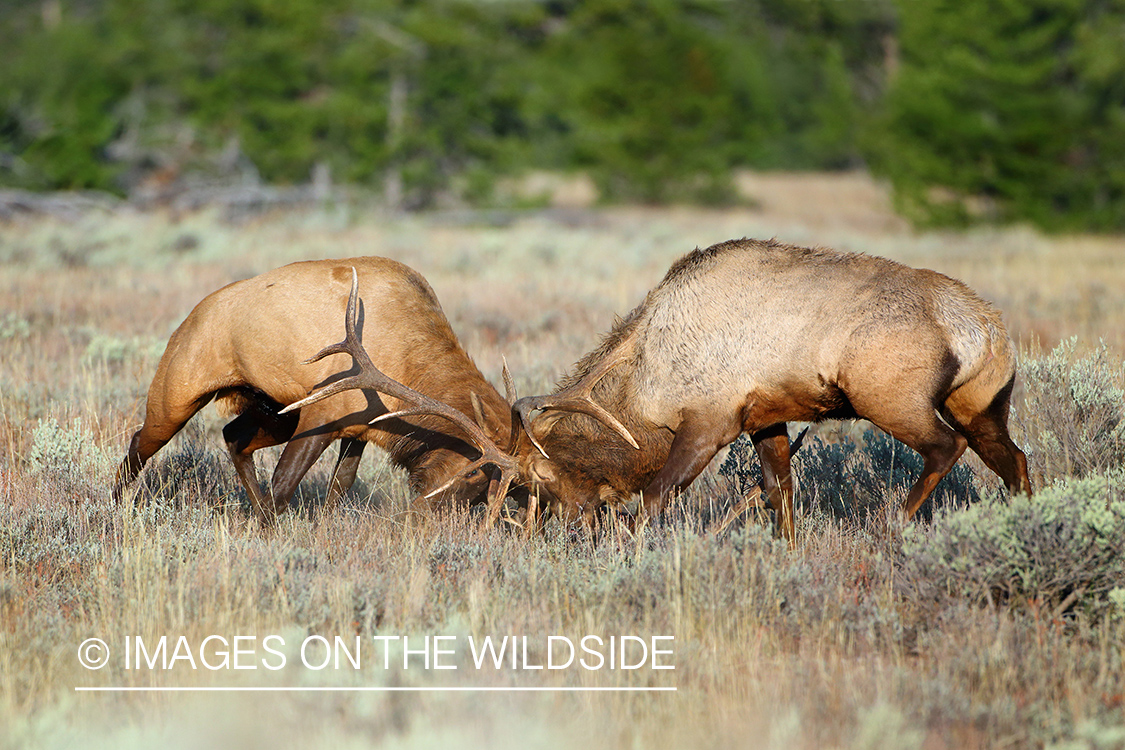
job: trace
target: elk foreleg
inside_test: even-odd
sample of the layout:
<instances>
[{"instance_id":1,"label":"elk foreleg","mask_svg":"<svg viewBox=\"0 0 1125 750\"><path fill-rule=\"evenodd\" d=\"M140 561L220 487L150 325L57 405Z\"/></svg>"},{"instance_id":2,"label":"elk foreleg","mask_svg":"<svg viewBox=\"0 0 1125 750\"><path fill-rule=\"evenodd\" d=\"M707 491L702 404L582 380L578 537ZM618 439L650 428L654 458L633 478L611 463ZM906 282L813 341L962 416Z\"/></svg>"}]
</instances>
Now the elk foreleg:
<instances>
[{"instance_id":1,"label":"elk foreleg","mask_svg":"<svg viewBox=\"0 0 1125 750\"><path fill-rule=\"evenodd\" d=\"M262 519L266 525L271 524L276 515L288 509L292 497L304 476L335 438L334 433L326 430L322 432L316 431L303 433L288 442L275 468L271 483L273 499L272 505Z\"/></svg>"},{"instance_id":2,"label":"elk foreleg","mask_svg":"<svg viewBox=\"0 0 1125 750\"><path fill-rule=\"evenodd\" d=\"M761 462L763 481L763 489L767 499L776 514L778 531L791 545L795 543L795 533L793 513L793 493L790 460L790 446L786 424L780 423L751 434L751 439Z\"/></svg>"},{"instance_id":3,"label":"elk foreleg","mask_svg":"<svg viewBox=\"0 0 1125 750\"><path fill-rule=\"evenodd\" d=\"M733 421L729 423L716 423L714 418L685 414L672 442L669 455L663 466L643 492L641 506L641 519L656 517L662 511L670 495L687 487L706 467L722 447L732 442L741 432L741 425Z\"/></svg>"},{"instance_id":4,"label":"elk foreleg","mask_svg":"<svg viewBox=\"0 0 1125 750\"><path fill-rule=\"evenodd\" d=\"M362 440L351 438L344 438L341 442L339 456L330 484L324 507L331 508L335 506L343 496L352 486L356 478L360 462L366 443Z\"/></svg>"},{"instance_id":5,"label":"elk foreleg","mask_svg":"<svg viewBox=\"0 0 1125 750\"><path fill-rule=\"evenodd\" d=\"M238 475L256 512L262 518L269 512L270 504L263 491L258 478L253 453L259 449L286 442L295 431L298 421L296 416L277 416L255 405L227 424L223 429L223 434L230 457Z\"/></svg>"}]
</instances>

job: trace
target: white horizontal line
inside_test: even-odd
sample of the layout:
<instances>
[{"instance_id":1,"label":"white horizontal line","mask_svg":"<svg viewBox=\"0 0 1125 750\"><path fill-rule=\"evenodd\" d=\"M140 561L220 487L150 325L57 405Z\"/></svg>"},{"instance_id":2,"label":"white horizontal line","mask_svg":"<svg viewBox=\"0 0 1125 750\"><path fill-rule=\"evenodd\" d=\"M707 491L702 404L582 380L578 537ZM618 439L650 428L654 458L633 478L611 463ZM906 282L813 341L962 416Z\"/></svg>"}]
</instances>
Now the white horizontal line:
<instances>
[{"instance_id":1,"label":"white horizontal line","mask_svg":"<svg viewBox=\"0 0 1125 750\"><path fill-rule=\"evenodd\" d=\"M380 687L376 686L302 687L291 686L273 687L223 687L151 686L153 687L114 686L88 687L78 686L74 688L76 692L676 692L678 687L504 687L470 686L428 687L393 686Z\"/></svg>"}]
</instances>

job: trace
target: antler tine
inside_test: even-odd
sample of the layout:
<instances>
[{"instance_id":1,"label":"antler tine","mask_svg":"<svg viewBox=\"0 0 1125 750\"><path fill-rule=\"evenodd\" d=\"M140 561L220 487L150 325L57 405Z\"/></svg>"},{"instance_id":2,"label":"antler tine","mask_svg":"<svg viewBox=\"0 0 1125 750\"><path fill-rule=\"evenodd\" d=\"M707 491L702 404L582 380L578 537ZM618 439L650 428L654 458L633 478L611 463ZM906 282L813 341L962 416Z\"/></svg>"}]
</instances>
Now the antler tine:
<instances>
[{"instance_id":1,"label":"antler tine","mask_svg":"<svg viewBox=\"0 0 1125 750\"><path fill-rule=\"evenodd\" d=\"M531 412L550 409L580 412L599 420L614 430L634 448L639 450L639 445L625 426L609 412L593 400L592 393L594 386L614 367L622 361L619 357L605 359L578 382L554 394L522 398L513 403L513 411L517 414L531 442L545 457L549 457L545 450L535 438L530 427Z\"/></svg>"},{"instance_id":2,"label":"antler tine","mask_svg":"<svg viewBox=\"0 0 1125 750\"><path fill-rule=\"evenodd\" d=\"M352 267L353 278L345 315L345 338L340 342L326 347L316 354L301 363L312 364L334 354L350 354L360 366L361 374L342 379L308 395L304 398L281 409L279 413L287 413L319 401L341 392L358 387L355 382L367 368L375 369L366 351L360 343L356 329L358 316L358 275L356 269Z\"/></svg>"},{"instance_id":3,"label":"antler tine","mask_svg":"<svg viewBox=\"0 0 1125 750\"><path fill-rule=\"evenodd\" d=\"M501 467L498 480L494 475L491 481L488 496L488 512L487 522L490 527L498 520L504 501L511 486L517 478L515 468L509 468Z\"/></svg>"},{"instance_id":4,"label":"antler tine","mask_svg":"<svg viewBox=\"0 0 1125 750\"><path fill-rule=\"evenodd\" d=\"M524 431L538 450L546 457L546 452L526 427L528 421L521 413L516 411L516 406L519 402L513 378L505 358L502 354L503 366L502 372L505 388L505 397L511 407L510 429L507 452L513 454L515 453L519 442L519 437L521 430L521 424L525 426Z\"/></svg>"},{"instance_id":5,"label":"antler tine","mask_svg":"<svg viewBox=\"0 0 1125 750\"><path fill-rule=\"evenodd\" d=\"M507 363L506 358L502 355L503 366L502 371L503 380L505 388L505 397L509 404L514 404L517 399L517 394L513 378Z\"/></svg>"},{"instance_id":6,"label":"antler tine","mask_svg":"<svg viewBox=\"0 0 1125 750\"><path fill-rule=\"evenodd\" d=\"M452 486L466 476L482 468L493 461L483 455L481 458L473 462L463 469L460 473L456 474L443 484L424 495L423 499L430 499L440 494Z\"/></svg>"},{"instance_id":7,"label":"antler tine","mask_svg":"<svg viewBox=\"0 0 1125 750\"><path fill-rule=\"evenodd\" d=\"M413 406L375 417L371 423L400 416L431 414L445 418L459 426L482 453L481 457L439 488L427 494L427 498L439 494L459 480L487 464L494 464L507 474L514 474L519 464L514 457L500 450L487 434L467 416L447 404L423 394L388 376L376 367L360 341L356 328L357 324L358 274L353 266L353 280L345 317L346 331L344 341L324 349L307 362L314 362L331 354L342 353L351 355L360 369L359 373L329 384L281 410L285 413L322 400L332 395L351 389L371 389L398 399Z\"/></svg>"},{"instance_id":8,"label":"antler tine","mask_svg":"<svg viewBox=\"0 0 1125 750\"><path fill-rule=\"evenodd\" d=\"M426 500L438 495L446 490L462 478L482 468L489 463L496 464L500 469L500 478L493 477L490 481L489 491L487 496L488 524L491 525L498 519L501 508L509 490L518 478L518 465L513 461L509 464L500 463L490 456L486 455L475 461L445 483L423 496Z\"/></svg>"},{"instance_id":9,"label":"antler tine","mask_svg":"<svg viewBox=\"0 0 1125 750\"><path fill-rule=\"evenodd\" d=\"M512 442L514 447L517 436L517 416L518 424L522 424L525 433L538 451L546 458L551 457L535 437L531 427L531 412L544 407L539 402L544 397L525 397L518 400L512 407L513 415L513 437Z\"/></svg>"},{"instance_id":10,"label":"antler tine","mask_svg":"<svg viewBox=\"0 0 1125 750\"><path fill-rule=\"evenodd\" d=\"M790 446L790 455L793 456L801 446L809 430L809 426L806 426L798 435Z\"/></svg>"}]
</instances>

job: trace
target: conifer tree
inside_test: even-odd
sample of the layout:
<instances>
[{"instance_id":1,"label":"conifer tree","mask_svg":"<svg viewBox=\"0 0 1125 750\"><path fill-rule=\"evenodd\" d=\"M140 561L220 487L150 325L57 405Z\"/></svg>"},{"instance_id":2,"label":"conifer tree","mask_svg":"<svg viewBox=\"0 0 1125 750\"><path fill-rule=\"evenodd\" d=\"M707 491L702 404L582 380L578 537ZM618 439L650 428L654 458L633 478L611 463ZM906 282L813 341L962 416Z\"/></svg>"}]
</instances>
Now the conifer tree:
<instances>
[{"instance_id":1,"label":"conifer tree","mask_svg":"<svg viewBox=\"0 0 1125 750\"><path fill-rule=\"evenodd\" d=\"M922 223L965 223L977 219L1029 221L1048 228L1092 227L1105 229L1125 227L1125 194L1122 183L1125 100L1121 74L1125 65L1125 5L1087 0L994 0L966 3L943 0L906 0L899 4L901 65L886 97L884 125L872 150L874 167L891 178L901 210Z\"/></svg>"}]
</instances>

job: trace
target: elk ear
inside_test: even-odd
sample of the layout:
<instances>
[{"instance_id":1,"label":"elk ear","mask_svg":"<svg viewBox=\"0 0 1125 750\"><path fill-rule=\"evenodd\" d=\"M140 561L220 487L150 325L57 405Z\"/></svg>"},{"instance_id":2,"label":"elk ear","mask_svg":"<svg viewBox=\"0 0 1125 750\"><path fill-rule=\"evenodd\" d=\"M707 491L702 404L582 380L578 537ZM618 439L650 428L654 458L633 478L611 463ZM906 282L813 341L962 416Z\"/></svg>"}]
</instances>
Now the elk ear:
<instances>
[{"instance_id":1,"label":"elk ear","mask_svg":"<svg viewBox=\"0 0 1125 750\"><path fill-rule=\"evenodd\" d=\"M554 465L548 460L537 456L537 460L532 461L530 467L530 473L533 480L537 483L546 484L555 482L557 478L557 474Z\"/></svg>"},{"instance_id":2,"label":"elk ear","mask_svg":"<svg viewBox=\"0 0 1125 750\"><path fill-rule=\"evenodd\" d=\"M566 416L567 412L561 411L545 411L536 416L532 421L532 427L539 437L544 437L551 432L560 419Z\"/></svg>"},{"instance_id":3,"label":"elk ear","mask_svg":"<svg viewBox=\"0 0 1125 750\"><path fill-rule=\"evenodd\" d=\"M545 412L538 414L534 419L524 422L516 408L513 408L511 418L511 432L508 449L509 453L522 453L529 443L535 447L531 452L549 459L549 455L543 447L540 441L549 434L556 423L564 414L560 412Z\"/></svg>"}]
</instances>

